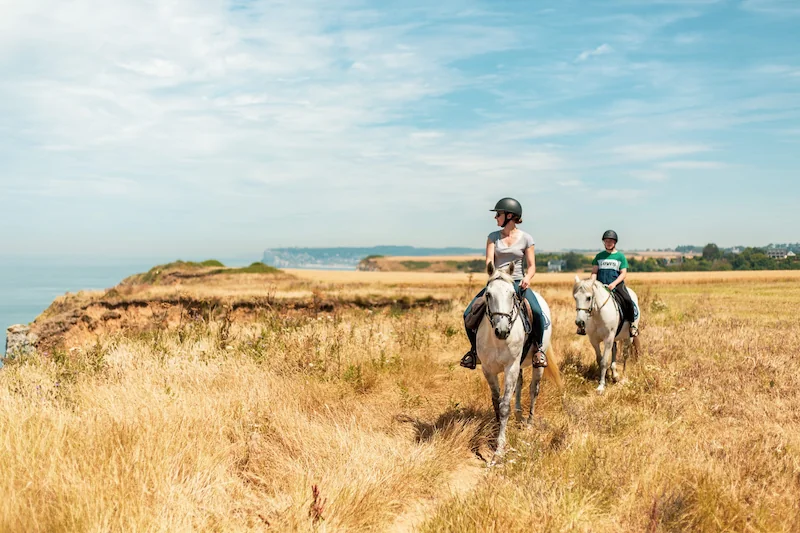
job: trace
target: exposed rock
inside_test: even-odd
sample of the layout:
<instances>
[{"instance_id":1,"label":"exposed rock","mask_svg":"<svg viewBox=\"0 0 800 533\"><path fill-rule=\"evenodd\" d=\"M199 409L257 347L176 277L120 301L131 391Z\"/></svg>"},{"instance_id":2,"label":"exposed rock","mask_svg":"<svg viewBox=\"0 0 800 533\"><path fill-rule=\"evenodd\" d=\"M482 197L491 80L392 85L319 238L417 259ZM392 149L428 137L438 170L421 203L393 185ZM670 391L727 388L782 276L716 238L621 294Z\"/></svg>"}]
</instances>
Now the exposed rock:
<instances>
[{"instance_id":1,"label":"exposed rock","mask_svg":"<svg viewBox=\"0 0 800 533\"><path fill-rule=\"evenodd\" d=\"M106 311L100 318L104 321L120 319L122 317L121 313L120 313L116 311Z\"/></svg>"},{"instance_id":2,"label":"exposed rock","mask_svg":"<svg viewBox=\"0 0 800 533\"><path fill-rule=\"evenodd\" d=\"M378 263L374 259L370 258L366 258L361 260L356 267L356 271L380 271L381 269Z\"/></svg>"},{"instance_id":3,"label":"exposed rock","mask_svg":"<svg viewBox=\"0 0 800 533\"><path fill-rule=\"evenodd\" d=\"M32 352L35 348L35 343L37 339L36 334L30 332L30 327L26 325L19 324L10 326L7 330L7 335L5 351L6 357L11 357Z\"/></svg>"}]
</instances>

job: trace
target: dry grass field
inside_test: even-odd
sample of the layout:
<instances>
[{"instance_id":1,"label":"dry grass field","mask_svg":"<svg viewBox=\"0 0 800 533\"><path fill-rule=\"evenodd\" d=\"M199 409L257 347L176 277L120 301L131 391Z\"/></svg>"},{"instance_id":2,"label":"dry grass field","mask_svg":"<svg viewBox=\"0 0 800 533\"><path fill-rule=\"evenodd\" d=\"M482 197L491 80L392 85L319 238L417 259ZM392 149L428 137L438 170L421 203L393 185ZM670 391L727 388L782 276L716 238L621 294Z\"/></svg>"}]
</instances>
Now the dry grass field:
<instances>
[{"instance_id":1,"label":"dry grass field","mask_svg":"<svg viewBox=\"0 0 800 533\"><path fill-rule=\"evenodd\" d=\"M0 531L504 531L666 532L673 531L800 531L800 371L800 334L794 314L800 303L800 276L793 272L652 274L631 276L643 307L643 354L627 365L623 382L611 385L602 397L594 393L597 370L588 341L575 335L571 275L538 275L534 283L553 308L554 340L565 387L562 395L552 383L544 382L534 428L509 427L510 454L501 466L487 469L494 427L488 389L481 374L456 365L467 346L459 314L485 277L449 274L296 271L277 276L244 274L164 286L144 286L113 294L115 309L132 314L147 299L180 306L181 298L259 299L268 303L245 317L229 313L158 322L152 328L95 328L91 341L11 359L0 373ZM361 304L289 309L277 303L308 298ZM47 311L54 316L63 307L101 296L76 294ZM381 305L362 305L371 297Z\"/></svg>"}]
</instances>

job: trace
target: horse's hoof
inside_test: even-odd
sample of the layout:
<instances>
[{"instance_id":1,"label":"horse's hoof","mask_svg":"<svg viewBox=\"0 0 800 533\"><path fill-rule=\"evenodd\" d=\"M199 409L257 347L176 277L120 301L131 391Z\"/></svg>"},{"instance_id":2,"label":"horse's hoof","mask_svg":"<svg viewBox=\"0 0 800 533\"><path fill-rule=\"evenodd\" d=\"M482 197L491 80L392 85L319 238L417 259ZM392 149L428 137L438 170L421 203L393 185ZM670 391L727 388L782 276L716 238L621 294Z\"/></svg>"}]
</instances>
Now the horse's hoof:
<instances>
[{"instance_id":1,"label":"horse's hoof","mask_svg":"<svg viewBox=\"0 0 800 533\"><path fill-rule=\"evenodd\" d=\"M604 393L605 389L605 387L599 387L596 389L596 393L599 395L602 395Z\"/></svg>"}]
</instances>

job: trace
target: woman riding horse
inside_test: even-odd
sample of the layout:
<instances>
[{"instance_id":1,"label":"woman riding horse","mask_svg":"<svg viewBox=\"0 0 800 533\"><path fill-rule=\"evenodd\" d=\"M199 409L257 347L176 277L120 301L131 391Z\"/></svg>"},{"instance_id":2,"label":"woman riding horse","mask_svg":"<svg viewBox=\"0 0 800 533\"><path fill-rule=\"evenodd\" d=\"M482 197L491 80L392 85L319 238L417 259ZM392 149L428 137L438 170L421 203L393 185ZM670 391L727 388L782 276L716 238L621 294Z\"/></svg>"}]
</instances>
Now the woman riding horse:
<instances>
[{"instance_id":1,"label":"woman riding horse","mask_svg":"<svg viewBox=\"0 0 800 533\"><path fill-rule=\"evenodd\" d=\"M516 199L506 197L498 201L494 208L496 224L503 229L488 234L486 245L486 264L493 263L496 269L500 270L512 263L515 265L512 276L517 294L522 293L531 306L533 318L531 326L531 334L536 345L536 352L531 363L535 367L547 367L547 358L541 349L545 326L545 320L540 306L533 292L529 287L536 270L535 263L534 241L532 236L516 227L522 222L522 207ZM464 312L465 328L472 348L461 359L461 366L474 370L477 364L476 341L477 330L467 326L466 319L477 299L485 294L485 287L472 301ZM523 275L523 257L526 265Z\"/></svg>"}]
</instances>

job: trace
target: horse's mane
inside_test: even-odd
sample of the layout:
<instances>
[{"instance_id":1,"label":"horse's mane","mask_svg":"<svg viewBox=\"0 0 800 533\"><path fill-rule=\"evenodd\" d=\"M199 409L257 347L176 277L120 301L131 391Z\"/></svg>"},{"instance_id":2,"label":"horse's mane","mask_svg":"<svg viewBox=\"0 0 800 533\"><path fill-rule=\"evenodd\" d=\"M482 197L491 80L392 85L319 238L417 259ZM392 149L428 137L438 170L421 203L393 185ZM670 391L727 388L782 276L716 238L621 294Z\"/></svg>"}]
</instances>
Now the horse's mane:
<instances>
[{"instance_id":1,"label":"horse's mane","mask_svg":"<svg viewBox=\"0 0 800 533\"><path fill-rule=\"evenodd\" d=\"M577 294L578 290L582 288L591 292L593 290L594 286L598 281L597 280L591 281L593 280L580 280L575 282L573 289L573 295Z\"/></svg>"},{"instance_id":2,"label":"horse's mane","mask_svg":"<svg viewBox=\"0 0 800 533\"><path fill-rule=\"evenodd\" d=\"M503 271L498 269L490 276L487 282L487 286L491 282L497 279L501 279L509 283L513 284L513 278L508 274Z\"/></svg>"}]
</instances>

